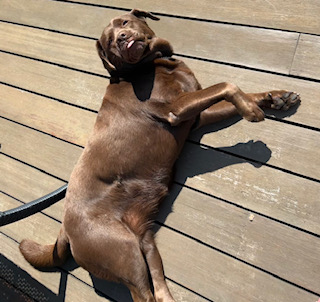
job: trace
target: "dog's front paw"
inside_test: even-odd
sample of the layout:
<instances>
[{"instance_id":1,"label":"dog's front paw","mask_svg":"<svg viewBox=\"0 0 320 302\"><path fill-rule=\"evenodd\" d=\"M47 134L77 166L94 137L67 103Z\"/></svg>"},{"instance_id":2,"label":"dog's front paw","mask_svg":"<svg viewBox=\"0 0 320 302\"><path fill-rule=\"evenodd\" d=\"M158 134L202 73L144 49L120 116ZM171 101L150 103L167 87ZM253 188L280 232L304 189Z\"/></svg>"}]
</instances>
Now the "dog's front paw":
<instances>
[{"instance_id":1,"label":"dog's front paw","mask_svg":"<svg viewBox=\"0 0 320 302\"><path fill-rule=\"evenodd\" d=\"M269 104L270 108L278 110L282 110L286 111L287 110L291 107L301 102L300 95L294 92L284 91L273 91L269 93L268 94L269 100Z\"/></svg>"},{"instance_id":2,"label":"dog's front paw","mask_svg":"<svg viewBox=\"0 0 320 302\"><path fill-rule=\"evenodd\" d=\"M168 117L168 122L169 122L171 126L176 126L178 125L180 121L179 117L172 112L169 112Z\"/></svg>"},{"instance_id":3,"label":"dog's front paw","mask_svg":"<svg viewBox=\"0 0 320 302\"><path fill-rule=\"evenodd\" d=\"M263 121L265 116L264 112L256 103L252 102L247 102L246 101L245 106L241 106L238 110L242 117L251 122L258 122Z\"/></svg>"}]
</instances>

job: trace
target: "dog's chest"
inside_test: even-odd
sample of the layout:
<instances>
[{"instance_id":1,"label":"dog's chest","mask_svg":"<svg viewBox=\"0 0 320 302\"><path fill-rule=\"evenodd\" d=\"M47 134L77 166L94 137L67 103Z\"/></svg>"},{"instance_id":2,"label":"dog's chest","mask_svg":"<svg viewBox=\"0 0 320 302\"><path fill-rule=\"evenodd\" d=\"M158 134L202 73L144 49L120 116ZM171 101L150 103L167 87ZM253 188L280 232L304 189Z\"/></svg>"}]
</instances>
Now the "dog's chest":
<instances>
[{"instance_id":1,"label":"dog's chest","mask_svg":"<svg viewBox=\"0 0 320 302\"><path fill-rule=\"evenodd\" d=\"M161 65L156 67L155 79L152 93L150 98L167 101L172 101L176 98L182 93L191 92L198 90L201 88L199 84L192 71L183 63L183 62L179 61L172 69L172 66L163 66Z\"/></svg>"}]
</instances>

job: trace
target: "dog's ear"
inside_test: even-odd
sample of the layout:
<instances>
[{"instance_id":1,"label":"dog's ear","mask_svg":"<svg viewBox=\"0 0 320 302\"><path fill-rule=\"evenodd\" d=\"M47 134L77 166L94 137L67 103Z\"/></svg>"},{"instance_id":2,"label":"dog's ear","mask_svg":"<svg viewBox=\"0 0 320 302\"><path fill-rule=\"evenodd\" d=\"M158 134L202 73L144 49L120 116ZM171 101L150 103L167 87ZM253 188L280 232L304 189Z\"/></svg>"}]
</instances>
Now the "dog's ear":
<instances>
[{"instance_id":1,"label":"dog's ear","mask_svg":"<svg viewBox=\"0 0 320 302\"><path fill-rule=\"evenodd\" d=\"M157 20L156 21L160 20L160 19L152 14L152 13L136 9L132 9L134 10L131 10L130 14L132 14L137 17L140 18L149 18L153 20Z\"/></svg>"},{"instance_id":2,"label":"dog's ear","mask_svg":"<svg viewBox=\"0 0 320 302\"><path fill-rule=\"evenodd\" d=\"M110 63L104 50L99 39L98 41L97 39L96 44L97 51L102 61L104 66L108 71L110 74L111 75L113 74L116 69L114 65Z\"/></svg>"}]
</instances>

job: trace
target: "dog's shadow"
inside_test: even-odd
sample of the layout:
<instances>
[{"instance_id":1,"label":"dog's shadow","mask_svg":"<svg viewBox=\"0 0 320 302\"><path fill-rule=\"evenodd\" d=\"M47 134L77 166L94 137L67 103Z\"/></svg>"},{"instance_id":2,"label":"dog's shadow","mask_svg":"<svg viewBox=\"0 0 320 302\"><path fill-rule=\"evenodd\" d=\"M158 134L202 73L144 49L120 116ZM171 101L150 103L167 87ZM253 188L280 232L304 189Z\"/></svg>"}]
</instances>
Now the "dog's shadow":
<instances>
[{"instance_id":1,"label":"dog's shadow","mask_svg":"<svg viewBox=\"0 0 320 302\"><path fill-rule=\"evenodd\" d=\"M176 164L174 181L170 193L161 205L157 220L162 226L171 212L175 201L179 195L184 185L188 178L192 178L200 175L217 171L228 166L239 164L248 163L254 167L259 168L264 164L268 162L273 152L268 148L266 144L261 141L255 141L251 140L247 142L241 142L233 146L219 147L217 149L200 144L202 136L208 133L216 132L223 129L232 126L242 119L239 117L235 117L216 124L207 126L200 129L190 135L191 139L188 139L182 152ZM157 232L160 227L156 227Z\"/></svg>"},{"instance_id":2,"label":"dog's shadow","mask_svg":"<svg viewBox=\"0 0 320 302\"><path fill-rule=\"evenodd\" d=\"M216 150L212 148L201 145L200 140L204 134L215 132L231 126L242 119L239 117L235 117L228 120L205 127L192 133L185 146L177 162L175 169L175 174L173 187L166 199L163 202L156 220L154 231L157 232L165 222L168 216L172 211L172 207L184 184L187 179L207 173L216 171L225 167L238 164L249 163L253 166L258 169L264 164L268 162L272 154L271 150L261 141L255 141L241 142L233 146L228 146L220 148ZM90 275L94 289L98 295L112 301L133 302L129 291L124 285L105 281ZM78 267L74 260L70 259L64 267L65 270L71 272ZM293 113L294 109L288 111L286 116ZM278 114L283 117L285 116L282 112ZM277 113L271 112L277 117Z\"/></svg>"}]
</instances>

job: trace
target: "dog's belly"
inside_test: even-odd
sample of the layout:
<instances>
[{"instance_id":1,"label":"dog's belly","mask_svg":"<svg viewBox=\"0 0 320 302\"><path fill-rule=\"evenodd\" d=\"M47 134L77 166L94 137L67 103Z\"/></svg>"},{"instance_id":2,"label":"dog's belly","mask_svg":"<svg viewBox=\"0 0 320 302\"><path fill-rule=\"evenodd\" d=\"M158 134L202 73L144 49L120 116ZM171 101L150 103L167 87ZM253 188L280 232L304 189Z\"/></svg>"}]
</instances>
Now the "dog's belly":
<instances>
[{"instance_id":1,"label":"dog's belly","mask_svg":"<svg viewBox=\"0 0 320 302\"><path fill-rule=\"evenodd\" d=\"M128 114L122 115L120 114L116 115L113 111L114 117L105 118L104 116L103 121L97 120L94 134L89 141L85 149L81 158L82 164L85 170L90 169L99 178L109 182L120 177L125 178L129 176L148 178L149 173L162 168L170 169L176 159L179 147L174 135L159 123L151 120L133 116Z\"/></svg>"},{"instance_id":2,"label":"dog's belly","mask_svg":"<svg viewBox=\"0 0 320 302\"><path fill-rule=\"evenodd\" d=\"M131 121L128 125L118 117L114 125L112 119L103 124L107 126L99 125L95 127L95 132L89 141L72 173L69 181L66 206L70 212L80 211L77 215L87 207L93 209L99 204L99 208L112 211L110 204L116 209L120 204L157 200L166 194L167 187L170 180L172 167L178 154L178 145L173 135L167 130L160 126L144 121Z\"/></svg>"}]
</instances>

